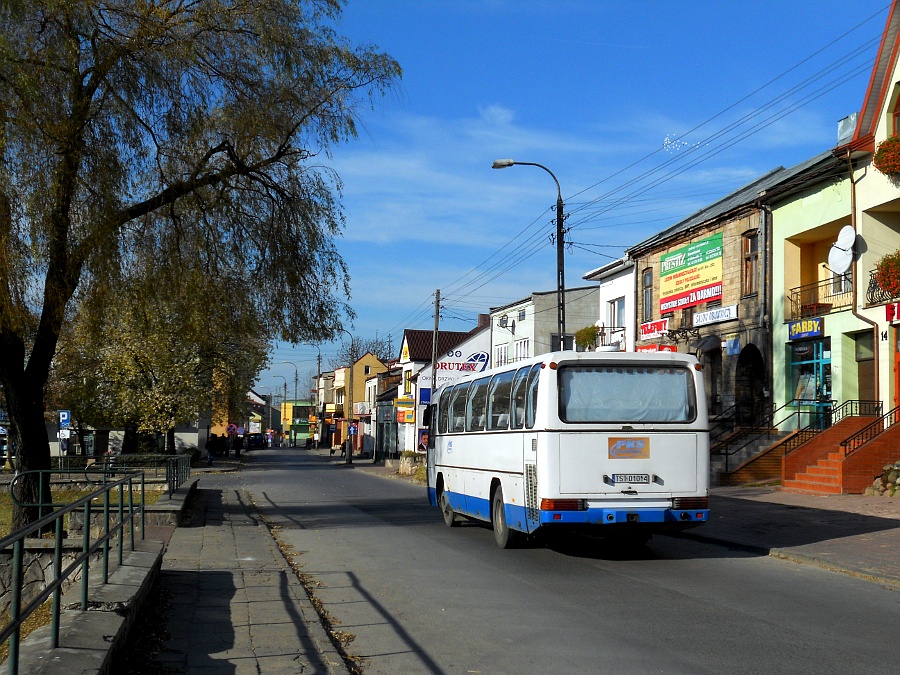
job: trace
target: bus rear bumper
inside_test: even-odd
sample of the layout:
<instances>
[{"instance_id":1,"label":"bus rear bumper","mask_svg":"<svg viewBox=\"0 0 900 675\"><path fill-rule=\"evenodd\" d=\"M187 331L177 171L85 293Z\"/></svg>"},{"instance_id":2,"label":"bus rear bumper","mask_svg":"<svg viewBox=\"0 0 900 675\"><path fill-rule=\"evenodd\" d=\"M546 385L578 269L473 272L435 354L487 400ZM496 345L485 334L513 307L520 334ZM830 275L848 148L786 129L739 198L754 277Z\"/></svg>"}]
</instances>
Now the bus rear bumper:
<instances>
[{"instance_id":1,"label":"bus rear bumper","mask_svg":"<svg viewBox=\"0 0 900 675\"><path fill-rule=\"evenodd\" d=\"M709 520L709 509L683 509L644 507L638 507L628 508L620 507L618 508L591 508L579 511L540 511L540 524L545 525L551 525L562 524L567 525L672 524L678 523L689 524L699 524Z\"/></svg>"}]
</instances>

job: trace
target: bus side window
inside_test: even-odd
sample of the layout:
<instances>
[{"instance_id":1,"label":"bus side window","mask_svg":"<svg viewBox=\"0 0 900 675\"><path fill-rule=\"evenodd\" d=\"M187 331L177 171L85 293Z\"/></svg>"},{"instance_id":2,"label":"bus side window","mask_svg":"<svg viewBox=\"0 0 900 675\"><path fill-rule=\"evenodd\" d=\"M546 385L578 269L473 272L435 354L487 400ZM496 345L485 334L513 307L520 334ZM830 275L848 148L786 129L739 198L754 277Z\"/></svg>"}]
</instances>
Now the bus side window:
<instances>
[{"instance_id":1,"label":"bus side window","mask_svg":"<svg viewBox=\"0 0 900 675\"><path fill-rule=\"evenodd\" d=\"M482 431L485 427L485 419L487 396L487 391L489 382L489 378L484 378L475 382L471 386L466 413L466 431Z\"/></svg>"},{"instance_id":2,"label":"bus side window","mask_svg":"<svg viewBox=\"0 0 900 675\"><path fill-rule=\"evenodd\" d=\"M526 380L529 370L525 368L517 370L513 383L512 392L511 421L510 428L515 429L520 429L524 427L525 415L526 393Z\"/></svg>"},{"instance_id":3,"label":"bus side window","mask_svg":"<svg viewBox=\"0 0 900 675\"><path fill-rule=\"evenodd\" d=\"M450 417L451 421L450 432L461 432L465 430L465 418L467 395L469 388L469 382L456 385L453 389L453 394L450 406Z\"/></svg>"},{"instance_id":4,"label":"bus side window","mask_svg":"<svg viewBox=\"0 0 900 675\"><path fill-rule=\"evenodd\" d=\"M447 433L449 430L449 406L452 389L446 389L440 396L438 407L438 429L439 433Z\"/></svg>"},{"instance_id":5,"label":"bus side window","mask_svg":"<svg viewBox=\"0 0 900 675\"><path fill-rule=\"evenodd\" d=\"M529 429L534 428L536 404L537 400L539 376L542 364L536 364L531 370L528 377L526 402L525 421L525 427Z\"/></svg>"},{"instance_id":6,"label":"bus side window","mask_svg":"<svg viewBox=\"0 0 900 675\"><path fill-rule=\"evenodd\" d=\"M510 371L498 374L492 378L488 396L488 429L493 430L504 430L508 428L510 415L510 395L514 372Z\"/></svg>"}]
</instances>

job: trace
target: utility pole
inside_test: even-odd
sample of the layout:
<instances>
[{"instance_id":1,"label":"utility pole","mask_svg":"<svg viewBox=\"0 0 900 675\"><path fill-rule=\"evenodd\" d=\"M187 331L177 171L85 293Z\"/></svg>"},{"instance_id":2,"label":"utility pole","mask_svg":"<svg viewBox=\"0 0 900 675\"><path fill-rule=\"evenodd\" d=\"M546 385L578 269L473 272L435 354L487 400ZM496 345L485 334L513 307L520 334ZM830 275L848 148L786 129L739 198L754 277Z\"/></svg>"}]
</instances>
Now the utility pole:
<instances>
[{"instance_id":1,"label":"utility pole","mask_svg":"<svg viewBox=\"0 0 900 675\"><path fill-rule=\"evenodd\" d=\"M431 399L433 403L436 400L434 398L437 387L437 371L438 349L439 330L440 308L440 290L436 288L435 297L434 320L432 358L432 368Z\"/></svg>"}]
</instances>

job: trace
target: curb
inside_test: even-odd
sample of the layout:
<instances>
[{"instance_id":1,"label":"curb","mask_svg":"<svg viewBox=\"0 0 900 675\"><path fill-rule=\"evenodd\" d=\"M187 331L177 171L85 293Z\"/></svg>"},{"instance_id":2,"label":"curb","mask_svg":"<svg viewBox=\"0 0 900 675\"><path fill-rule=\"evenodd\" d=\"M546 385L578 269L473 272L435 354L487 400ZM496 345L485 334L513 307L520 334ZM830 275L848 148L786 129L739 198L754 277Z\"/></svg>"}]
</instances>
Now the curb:
<instances>
[{"instance_id":1,"label":"curb","mask_svg":"<svg viewBox=\"0 0 900 675\"><path fill-rule=\"evenodd\" d=\"M900 580L880 576L848 566L838 564L833 561L818 556L803 554L780 548L768 548L685 531L674 536L691 539L702 543L729 548L761 556L772 557L801 564L812 565L835 572L881 584L895 590L900 590Z\"/></svg>"}]
</instances>

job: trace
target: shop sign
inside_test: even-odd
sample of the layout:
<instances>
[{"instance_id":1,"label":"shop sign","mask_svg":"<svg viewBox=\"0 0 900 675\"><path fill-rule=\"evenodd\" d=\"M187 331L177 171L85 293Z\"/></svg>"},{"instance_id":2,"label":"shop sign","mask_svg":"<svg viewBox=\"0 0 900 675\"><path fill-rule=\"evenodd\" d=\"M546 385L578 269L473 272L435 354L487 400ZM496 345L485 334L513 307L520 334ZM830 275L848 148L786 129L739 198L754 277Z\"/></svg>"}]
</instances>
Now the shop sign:
<instances>
[{"instance_id":1,"label":"shop sign","mask_svg":"<svg viewBox=\"0 0 900 675\"><path fill-rule=\"evenodd\" d=\"M667 336L668 332L668 326L669 318L643 323L639 325L640 333L640 340L646 340L660 337Z\"/></svg>"},{"instance_id":2,"label":"shop sign","mask_svg":"<svg viewBox=\"0 0 900 675\"><path fill-rule=\"evenodd\" d=\"M414 407L416 404L414 398L409 397L400 398L394 399L394 407Z\"/></svg>"},{"instance_id":3,"label":"shop sign","mask_svg":"<svg viewBox=\"0 0 900 675\"><path fill-rule=\"evenodd\" d=\"M397 410L397 422L403 424L410 424L415 422L415 410Z\"/></svg>"},{"instance_id":4,"label":"shop sign","mask_svg":"<svg viewBox=\"0 0 900 675\"><path fill-rule=\"evenodd\" d=\"M665 313L722 298L722 234L718 233L706 239L698 241L660 257L660 313Z\"/></svg>"},{"instance_id":5,"label":"shop sign","mask_svg":"<svg viewBox=\"0 0 900 675\"><path fill-rule=\"evenodd\" d=\"M900 321L900 303L889 303L885 305L886 319L887 323L893 323L896 321Z\"/></svg>"},{"instance_id":6,"label":"shop sign","mask_svg":"<svg viewBox=\"0 0 900 675\"><path fill-rule=\"evenodd\" d=\"M824 336L824 318L820 317L818 318L803 319L799 321L789 322L788 326L789 336L790 340L818 337Z\"/></svg>"},{"instance_id":7,"label":"shop sign","mask_svg":"<svg viewBox=\"0 0 900 675\"><path fill-rule=\"evenodd\" d=\"M707 311L698 313L693 316L693 327L696 327L738 319L738 309L736 305L722 307Z\"/></svg>"},{"instance_id":8,"label":"shop sign","mask_svg":"<svg viewBox=\"0 0 900 675\"><path fill-rule=\"evenodd\" d=\"M677 345L667 345L649 344L651 345L636 346L635 351L638 352L677 352Z\"/></svg>"}]
</instances>

